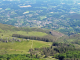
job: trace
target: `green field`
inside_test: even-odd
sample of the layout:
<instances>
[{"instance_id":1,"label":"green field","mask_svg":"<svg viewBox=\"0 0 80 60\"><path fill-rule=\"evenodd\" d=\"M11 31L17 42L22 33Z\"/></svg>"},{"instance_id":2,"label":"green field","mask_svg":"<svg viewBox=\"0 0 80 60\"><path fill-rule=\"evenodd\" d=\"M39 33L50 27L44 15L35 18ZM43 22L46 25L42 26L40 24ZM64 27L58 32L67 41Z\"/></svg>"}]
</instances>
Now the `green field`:
<instances>
[{"instance_id":1,"label":"green field","mask_svg":"<svg viewBox=\"0 0 80 60\"><path fill-rule=\"evenodd\" d=\"M39 48L37 49L41 48L39 49L43 48L42 49L46 47L49 48L51 45L52 47L52 42L45 42L43 41L47 39L45 39L40 41L35 39L29 39L31 38L27 39L29 38L26 39L22 38L18 37L20 38L14 37L12 37L13 34L17 34L25 36L34 37L47 38L45 37L50 38L51 38L55 41L59 34L58 32L54 33L54 35L53 37L50 33L50 30L48 30L37 28L30 28L22 27L24 28L20 27L21 28L10 26L11 25L6 25L0 24L0 55L4 57L1 57L0 59L3 60L7 60L5 59L10 58L12 60L12 59L15 60L16 59L17 60L21 60L19 59L21 56L22 60L24 59L22 58L27 59L27 58L32 59L33 58L37 60L39 59L34 57L37 57L36 56L37 54L34 56L33 54L31 57L31 51L30 53L29 50L30 49L32 48L34 51L34 48ZM41 57L42 60L58 60L54 58L51 58L54 56L50 56L46 58L45 57L44 59L45 55L40 56L42 55L38 56ZM27 54L29 54L30 56L26 57ZM15 55L18 54L17 56ZM54 30L53 32L55 32ZM25 53L26 55L24 55ZM6 58L5 56L6 54Z\"/></svg>"},{"instance_id":2,"label":"green field","mask_svg":"<svg viewBox=\"0 0 80 60\"><path fill-rule=\"evenodd\" d=\"M14 32L10 31L6 31L8 32L4 32L0 33L1 38L12 38L12 34L18 34L28 36L37 36L42 37L48 35L48 34L41 32L34 31L30 32L22 31L12 31ZM1 31L1 30L0 29L0 31Z\"/></svg>"},{"instance_id":3,"label":"green field","mask_svg":"<svg viewBox=\"0 0 80 60\"><path fill-rule=\"evenodd\" d=\"M38 32L34 31L30 32L20 31L15 32L18 34L29 36L38 36L43 37L41 36L49 35L47 34L42 32Z\"/></svg>"},{"instance_id":4,"label":"green field","mask_svg":"<svg viewBox=\"0 0 80 60\"><path fill-rule=\"evenodd\" d=\"M0 42L0 54L27 54L30 48L39 48L47 46L45 47L47 47L51 45L53 43L49 42L46 42L33 40L28 40L30 41L25 40L21 42L10 42L6 43Z\"/></svg>"},{"instance_id":5,"label":"green field","mask_svg":"<svg viewBox=\"0 0 80 60\"><path fill-rule=\"evenodd\" d=\"M0 41L0 54L27 54L30 48L38 48L42 47L49 46L53 43L49 42L46 42L34 40L30 40L28 41L25 39L20 38L16 38L16 39L20 39L22 41L20 42L15 42L17 41L9 42L8 43L2 42ZM13 39L12 34L18 34L28 36L35 36L42 37L48 35L47 33L43 32L34 31L30 31L18 30L19 28L18 29L14 27L10 26L6 26L6 24L4 27L4 24L2 28L1 26L0 33L0 38L1 40L1 38L6 40L7 39L12 39L12 37ZM10 29L8 28L11 27ZM30 28L30 30L31 30L31 29Z\"/></svg>"}]
</instances>

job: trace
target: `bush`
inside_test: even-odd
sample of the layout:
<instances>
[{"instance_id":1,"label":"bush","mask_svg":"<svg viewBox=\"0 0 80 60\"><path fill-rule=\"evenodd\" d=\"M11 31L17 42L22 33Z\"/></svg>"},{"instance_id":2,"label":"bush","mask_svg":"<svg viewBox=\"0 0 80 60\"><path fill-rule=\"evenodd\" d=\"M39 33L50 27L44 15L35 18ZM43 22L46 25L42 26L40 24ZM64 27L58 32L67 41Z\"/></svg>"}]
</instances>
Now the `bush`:
<instances>
[{"instance_id":1,"label":"bush","mask_svg":"<svg viewBox=\"0 0 80 60\"><path fill-rule=\"evenodd\" d=\"M65 57L65 55L61 54L57 54L53 57L58 59L60 60L63 60Z\"/></svg>"},{"instance_id":2,"label":"bush","mask_svg":"<svg viewBox=\"0 0 80 60\"><path fill-rule=\"evenodd\" d=\"M58 43L57 42L53 42L52 46L58 46Z\"/></svg>"}]
</instances>

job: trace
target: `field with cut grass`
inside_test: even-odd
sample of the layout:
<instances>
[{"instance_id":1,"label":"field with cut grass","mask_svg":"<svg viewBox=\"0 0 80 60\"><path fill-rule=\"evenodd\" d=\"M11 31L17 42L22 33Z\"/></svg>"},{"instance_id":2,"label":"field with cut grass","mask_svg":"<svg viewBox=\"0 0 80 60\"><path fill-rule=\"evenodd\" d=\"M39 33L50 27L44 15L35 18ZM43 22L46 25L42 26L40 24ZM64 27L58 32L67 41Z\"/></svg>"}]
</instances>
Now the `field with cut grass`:
<instances>
[{"instance_id":1,"label":"field with cut grass","mask_svg":"<svg viewBox=\"0 0 80 60\"><path fill-rule=\"evenodd\" d=\"M49 42L46 42L33 40L28 40L30 41L25 40L21 42L10 42L6 43L0 42L0 54L27 54L30 48L39 48L47 46L45 47L47 47L51 45L53 43Z\"/></svg>"}]
</instances>

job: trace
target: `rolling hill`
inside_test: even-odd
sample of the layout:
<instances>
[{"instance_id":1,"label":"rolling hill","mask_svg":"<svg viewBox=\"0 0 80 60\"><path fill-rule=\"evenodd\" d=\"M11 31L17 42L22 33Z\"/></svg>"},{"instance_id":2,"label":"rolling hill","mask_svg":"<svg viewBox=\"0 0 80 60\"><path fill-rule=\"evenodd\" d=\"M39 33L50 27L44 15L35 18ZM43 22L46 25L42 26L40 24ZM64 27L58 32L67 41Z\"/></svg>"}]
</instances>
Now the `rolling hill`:
<instances>
[{"instance_id":1,"label":"rolling hill","mask_svg":"<svg viewBox=\"0 0 80 60\"><path fill-rule=\"evenodd\" d=\"M14 37L11 35L16 34L25 36L34 37L32 36L37 37L44 39L44 38L48 39L52 39L52 41L58 41L56 40L64 35L65 34L60 33L60 32L48 30L46 29L36 28L22 27L15 27L10 25L2 24L0 22L0 54L6 54L4 53L9 54L14 54L12 53L16 54L20 54L27 53L30 48L36 48L42 47L49 46L53 43L49 42L42 42L42 39L41 41L37 41L37 38L36 40L34 39L35 40L28 38L28 39L16 37L17 36ZM32 47L31 46L32 44Z\"/></svg>"},{"instance_id":2,"label":"rolling hill","mask_svg":"<svg viewBox=\"0 0 80 60\"><path fill-rule=\"evenodd\" d=\"M68 57L71 59L73 59L74 55L77 60L79 57L80 59L79 55L80 51L79 46L80 48L80 37L79 39L80 34L78 33L79 34L75 34L68 36L57 31L45 29L40 28L36 28L22 27L15 27L10 25L2 24L0 22L0 59L6 60L7 59L18 60L22 59L23 60L25 59L32 60L30 59L35 60L39 60L39 59L43 60L47 60L51 59L49 60L67 59ZM77 55L76 57L75 55L76 53ZM73 57L70 58L70 56L71 56ZM68 53L69 55L66 54ZM69 53L70 52L72 53ZM55 59L56 58L58 59Z\"/></svg>"}]
</instances>

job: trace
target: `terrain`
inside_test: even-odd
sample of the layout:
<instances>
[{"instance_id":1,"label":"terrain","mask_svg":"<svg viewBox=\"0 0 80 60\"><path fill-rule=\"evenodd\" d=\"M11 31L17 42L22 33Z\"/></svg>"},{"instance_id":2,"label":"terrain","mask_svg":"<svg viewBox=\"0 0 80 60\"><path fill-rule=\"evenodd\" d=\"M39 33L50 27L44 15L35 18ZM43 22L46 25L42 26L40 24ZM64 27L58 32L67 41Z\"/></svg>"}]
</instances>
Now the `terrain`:
<instances>
[{"instance_id":1,"label":"terrain","mask_svg":"<svg viewBox=\"0 0 80 60\"><path fill-rule=\"evenodd\" d=\"M0 22L4 24L12 25L18 27L27 27L25 26L30 27L34 27L43 28L55 30L59 31L67 35L71 35L77 33L79 33L80 31L80 27L79 29L80 23L79 25L80 16L79 18L80 14L80 9L79 11L80 7L79 7L80 5L80 1L78 0L76 1L72 0L68 1L70 0L61 1L63 0L57 0L59 1L53 0L54 1L50 0L45 1L47 0L37 0L39 1L35 0L34 1L32 0L22 0L24 1L18 0L4 0L4 1L2 0L0 4Z\"/></svg>"},{"instance_id":2,"label":"terrain","mask_svg":"<svg viewBox=\"0 0 80 60\"><path fill-rule=\"evenodd\" d=\"M78 59L80 58L79 55L80 51L78 50L80 50L79 46L80 48L79 38L80 34L74 34L69 36L54 30L53 30L38 28L22 27L15 27L10 25L2 24L0 22L0 59L6 59L4 60L9 59L13 60L15 59L19 60L20 59L24 60L26 59L30 60L28 59L32 60L30 59L35 60L40 60L38 59L44 60L48 60L48 59L52 60L65 59L65 60L69 58L70 59ZM69 55L66 54L68 53ZM77 56L74 55L76 54ZM72 54L73 53L75 54ZM12 57L13 56L15 57Z\"/></svg>"},{"instance_id":3,"label":"terrain","mask_svg":"<svg viewBox=\"0 0 80 60\"><path fill-rule=\"evenodd\" d=\"M58 0L0 0L0 60L80 60L80 27L80 1L78 0L60 0L56 1Z\"/></svg>"},{"instance_id":4,"label":"terrain","mask_svg":"<svg viewBox=\"0 0 80 60\"><path fill-rule=\"evenodd\" d=\"M53 40L51 41L54 41L62 36L61 35L63 36L64 34L61 33L56 31L57 32L54 31L51 31L54 33L55 32L55 34L52 35L51 34L50 30L42 29L38 28L40 29L36 28L31 28L23 27L21 28L20 26L20 28L9 25L3 24L0 23L0 53L4 54L6 49L6 53L10 53L10 54L12 53L16 54L14 53L17 53L16 50L21 50L19 53L22 51L24 51L29 52L27 51L31 48L34 48L48 46L52 44L51 42L49 43L43 41L42 43L42 41L38 41L32 40L29 38L25 39L27 38L21 38L14 36L16 37L11 36L14 34L18 34L31 37L36 36L34 37L47 38L52 38ZM58 34L60 34L60 37L59 35L55 35ZM9 52L8 51L9 49ZM11 53L10 52L11 50Z\"/></svg>"}]
</instances>

